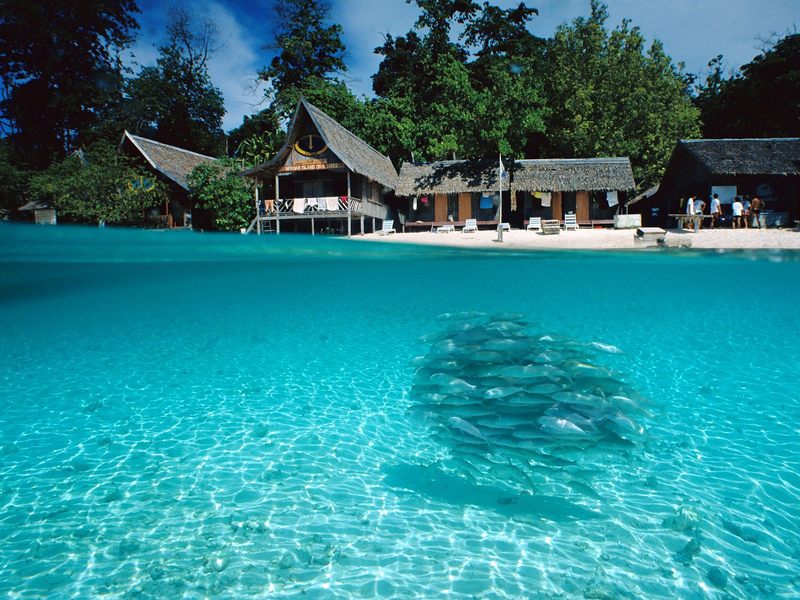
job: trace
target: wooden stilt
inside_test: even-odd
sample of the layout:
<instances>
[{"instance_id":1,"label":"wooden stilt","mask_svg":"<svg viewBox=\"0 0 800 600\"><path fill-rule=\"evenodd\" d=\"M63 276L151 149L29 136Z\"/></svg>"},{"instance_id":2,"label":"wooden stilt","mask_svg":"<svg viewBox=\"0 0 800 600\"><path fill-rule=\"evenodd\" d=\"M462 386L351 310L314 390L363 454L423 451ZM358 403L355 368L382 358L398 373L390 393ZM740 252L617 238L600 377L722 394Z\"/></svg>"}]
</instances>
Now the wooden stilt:
<instances>
[{"instance_id":1,"label":"wooden stilt","mask_svg":"<svg viewBox=\"0 0 800 600\"><path fill-rule=\"evenodd\" d=\"M275 180L275 209L276 229L276 233L280 235L280 216L279 218L280 210L280 204L279 200L280 196L279 191L279 177L276 171Z\"/></svg>"},{"instance_id":2,"label":"wooden stilt","mask_svg":"<svg viewBox=\"0 0 800 600\"><path fill-rule=\"evenodd\" d=\"M351 179L350 172L348 169L347 174L347 232L349 238L352 234L351 230L352 224L351 213L352 215L351 206Z\"/></svg>"},{"instance_id":3,"label":"wooden stilt","mask_svg":"<svg viewBox=\"0 0 800 600\"><path fill-rule=\"evenodd\" d=\"M259 182L258 178L255 178L255 202L257 225L257 234L261 236L262 230L262 222L260 217L259 206Z\"/></svg>"}]
</instances>

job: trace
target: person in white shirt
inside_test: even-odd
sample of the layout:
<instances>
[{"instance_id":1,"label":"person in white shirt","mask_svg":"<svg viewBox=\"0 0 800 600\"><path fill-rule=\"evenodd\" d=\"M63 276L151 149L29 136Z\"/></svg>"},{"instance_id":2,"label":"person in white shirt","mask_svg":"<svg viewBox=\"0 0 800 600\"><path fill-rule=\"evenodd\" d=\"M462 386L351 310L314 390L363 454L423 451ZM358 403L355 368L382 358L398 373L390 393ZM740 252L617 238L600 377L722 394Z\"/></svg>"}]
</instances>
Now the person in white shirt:
<instances>
[{"instance_id":1,"label":"person in white shirt","mask_svg":"<svg viewBox=\"0 0 800 600\"><path fill-rule=\"evenodd\" d=\"M712 230L719 222L722 212L721 203L717 193L714 193L711 202L711 206L710 210L712 218L711 223Z\"/></svg>"},{"instance_id":2,"label":"person in white shirt","mask_svg":"<svg viewBox=\"0 0 800 600\"><path fill-rule=\"evenodd\" d=\"M706 204L702 199L697 198L694 203L694 213L696 217L695 221L696 223L696 229L702 229L702 217Z\"/></svg>"},{"instance_id":3,"label":"person in white shirt","mask_svg":"<svg viewBox=\"0 0 800 600\"><path fill-rule=\"evenodd\" d=\"M732 223L734 229L738 227L742 228L743 205L739 196L736 196L732 205L733 219Z\"/></svg>"}]
</instances>

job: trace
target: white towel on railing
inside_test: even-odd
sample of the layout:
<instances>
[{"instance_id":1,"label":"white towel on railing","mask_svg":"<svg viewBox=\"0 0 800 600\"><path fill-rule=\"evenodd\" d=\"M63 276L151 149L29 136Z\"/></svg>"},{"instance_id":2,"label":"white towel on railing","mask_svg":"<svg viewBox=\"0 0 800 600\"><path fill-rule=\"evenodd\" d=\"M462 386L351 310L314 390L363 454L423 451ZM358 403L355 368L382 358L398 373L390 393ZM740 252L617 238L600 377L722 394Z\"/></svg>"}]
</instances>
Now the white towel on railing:
<instances>
[{"instance_id":1,"label":"white towel on railing","mask_svg":"<svg viewBox=\"0 0 800 600\"><path fill-rule=\"evenodd\" d=\"M317 208L318 204L318 199L316 198L308 198L306 204L308 209L309 208Z\"/></svg>"},{"instance_id":2,"label":"white towel on railing","mask_svg":"<svg viewBox=\"0 0 800 600\"><path fill-rule=\"evenodd\" d=\"M326 200L327 210L335 211L339 209L338 202L338 197L328 197L324 200Z\"/></svg>"},{"instance_id":3,"label":"white towel on railing","mask_svg":"<svg viewBox=\"0 0 800 600\"><path fill-rule=\"evenodd\" d=\"M305 199L301 198L295 198L293 204L293 211L297 213L302 213L304 212L305 204Z\"/></svg>"}]
</instances>

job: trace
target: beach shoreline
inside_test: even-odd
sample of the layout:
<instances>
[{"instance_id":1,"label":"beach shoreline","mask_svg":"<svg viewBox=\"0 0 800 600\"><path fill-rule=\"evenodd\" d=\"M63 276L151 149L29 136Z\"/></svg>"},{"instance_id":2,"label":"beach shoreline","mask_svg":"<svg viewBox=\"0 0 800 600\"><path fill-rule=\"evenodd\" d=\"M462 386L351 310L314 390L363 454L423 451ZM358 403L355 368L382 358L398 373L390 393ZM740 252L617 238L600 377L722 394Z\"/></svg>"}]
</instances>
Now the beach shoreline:
<instances>
[{"instance_id":1,"label":"beach shoreline","mask_svg":"<svg viewBox=\"0 0 800 600\"><path fill-rule=\"evenodd\" d=\"M377 242L440 246L449 248L531 250L543 249L606 250L626 250L653 247L654 243L648 244L636 241L636 229L581 229L577 231L563 231L558 235L544 235L536 232L523 230L511 230L503 233L503 242L498 242L496 230L488 230L465 234L458 231L447 233L415 232L384 235L369 233L363 236L355 235L352 239ZM665 237L665 245L669 247L682 247L700 249L736 250L743 249L771 249L800 250L800 230L794 229L702 229L696 232L674 229L669 229Z\"/></svg>"}]
</instances>

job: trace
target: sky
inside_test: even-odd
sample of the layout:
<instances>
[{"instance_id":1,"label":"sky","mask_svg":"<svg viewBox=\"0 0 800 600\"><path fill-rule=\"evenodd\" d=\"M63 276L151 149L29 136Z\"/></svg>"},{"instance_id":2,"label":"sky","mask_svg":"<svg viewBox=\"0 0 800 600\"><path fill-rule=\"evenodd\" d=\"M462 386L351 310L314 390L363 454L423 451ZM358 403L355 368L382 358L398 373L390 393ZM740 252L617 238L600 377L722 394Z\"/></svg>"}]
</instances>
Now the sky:
<instances>
[{"instance_id":1,"label":"sky","mask_svg":"<svg viewBox=\"0 0 800 600\"><path fill-rule=\"evenodd\" d=\"M626 18L639 27L648 42L659 38L674 63L683 62L687 71L705 77L709 60L722 53L726 68L732 70L750 62L769 40L795 31L800 22L800 0L606 0L609 12L607 27L613 28ZM241 124L244 116L252 114L263 108L264 88L256 84L258 70L268 64L273 54L265 47L271 39L273 11L272 0L184 0L184 6L200 20L210 18L217 24L221 47L208 63L212 83L223 92L226 110L223 127L227 132ZM342 25L348 71L344 76L350 87L358 95L372 96L371 76L376 71L381 58L372 51L382 44L385 34L403 35L412 28L419 10L403 0L331 0L331 21ZM139 0L140 13L138 39L127 54L126 63L134 69L155 63L158 45L163 43L169 1ZM589 14L589 0L527 0L527 5L538 9L539 13L529 24L533 34L549 38L560 24ZM493 0L493 4L506 8L519 4L520 0Z\"/></svg>"}]
</instances>

